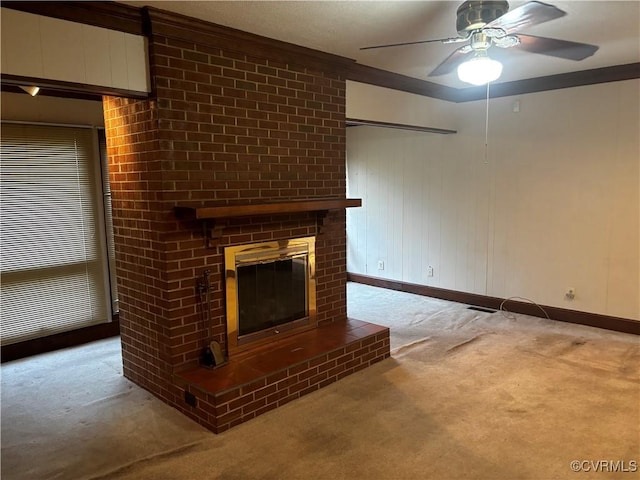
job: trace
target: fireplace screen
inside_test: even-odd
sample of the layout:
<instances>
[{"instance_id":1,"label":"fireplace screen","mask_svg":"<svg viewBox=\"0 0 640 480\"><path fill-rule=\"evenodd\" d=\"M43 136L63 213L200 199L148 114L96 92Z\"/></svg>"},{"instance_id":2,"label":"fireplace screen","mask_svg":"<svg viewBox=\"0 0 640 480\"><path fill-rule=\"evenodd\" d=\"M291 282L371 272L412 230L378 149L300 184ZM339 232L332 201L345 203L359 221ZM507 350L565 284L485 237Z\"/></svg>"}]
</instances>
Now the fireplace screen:
<instances>
[{"instance_id":1,"label":"fireplace screen","mask_svg":"<svg viewBox=\"0 0 640 480\"><path fill-rule=\"evenodd\" d=\"M225 253L227 320L229 346L231 350L250 343L267 340L273 336L288 332L292 333L314 324L315 320L315 241L312 237L284 241L227 247Z\"/></svg>"}]
</instances>

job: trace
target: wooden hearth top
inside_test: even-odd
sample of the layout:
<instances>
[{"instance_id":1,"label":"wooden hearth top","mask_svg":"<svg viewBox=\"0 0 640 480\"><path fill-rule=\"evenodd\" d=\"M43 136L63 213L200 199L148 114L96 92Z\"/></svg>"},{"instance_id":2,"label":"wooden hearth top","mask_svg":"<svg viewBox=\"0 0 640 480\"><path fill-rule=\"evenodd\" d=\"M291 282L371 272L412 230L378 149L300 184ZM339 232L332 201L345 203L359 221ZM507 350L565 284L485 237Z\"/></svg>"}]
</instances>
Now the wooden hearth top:
<instances>
[{"instance_id":1,"label":"wooden hearth top","mask_svg":"<svg viewBox=\"0 0 640 480\"><path fill-rule=\"evenodd\" d=\"M190 384L204 392L217 395L242 386L300 363L323 355L340 348L357 342L363 339L390 330L385 327L354 319L345 321L336 321L302 333L276 341L268 345L231 358L228 363L218 368L211 369L204 367L198 367L175 374L178 385Z\"/></svg>"},{"instance_id":2,"label":"wooden hearth top","mask_svg":"<svg viewBox=\"0 0 640 480\"><path fill-rule=\"evenodd\" d=\"M263 215L334 210L353 207L359 207L363 204L361 199L327 198L280 201L266 203L205 207L175 206L176 215L180 218L199 219L197 220L216 219L259 215Z\"/></svg>"}]
</instances>

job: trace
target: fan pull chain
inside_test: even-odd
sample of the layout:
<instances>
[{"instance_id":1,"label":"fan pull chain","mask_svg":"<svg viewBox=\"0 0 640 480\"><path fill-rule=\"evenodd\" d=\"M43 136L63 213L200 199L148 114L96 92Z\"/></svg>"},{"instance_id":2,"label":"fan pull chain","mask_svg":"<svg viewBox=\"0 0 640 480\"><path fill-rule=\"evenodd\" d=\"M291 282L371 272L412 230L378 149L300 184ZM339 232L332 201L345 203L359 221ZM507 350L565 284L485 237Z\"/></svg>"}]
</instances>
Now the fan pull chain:
<instances>
[{"instance_id":1,"label":"fan pull chain","mask_svg":"<svg viewBox=\"0 0 640 480\"><path fill-rule=\"evenodd\" d=\"M485 140L484 163L487 164L488 162L488 142L489 120L489 107L490 85L489 81L486 85L486 105L485 128Z\"/></svg>"},{"instance_id":2,"label":"fan pull chain","mask_svg":"<svg viewBox=\"0 0 640 480\"><path fill-rule=\"evenodd\" d=\"M488 82L486 86L486 104L485 127L485 139L484 160L484 164L488 166L488 143L489 121L489 110L490 88L490 82ZM486 245L485 266L485 272L487 273L485 277L485 295L488 294L489 288L489 242L488 240ZM491 224L490 223L490 208L487 208L487 225Z\"/></svg>"}]
</instances>

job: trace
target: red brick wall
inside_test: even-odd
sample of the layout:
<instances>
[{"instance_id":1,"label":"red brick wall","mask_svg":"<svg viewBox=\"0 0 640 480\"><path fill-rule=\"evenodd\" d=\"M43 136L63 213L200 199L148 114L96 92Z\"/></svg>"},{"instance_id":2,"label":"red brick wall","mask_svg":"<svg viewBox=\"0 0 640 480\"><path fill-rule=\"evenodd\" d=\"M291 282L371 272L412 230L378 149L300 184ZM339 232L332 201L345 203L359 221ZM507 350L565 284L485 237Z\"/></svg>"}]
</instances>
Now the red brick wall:
<instances>
[{"instance_id":1,"label":"red brick wall","mask_svg":"<svg viewBox=\"0 0 640 480\"><path fill-rule=\"evenodd\" d=\"M170 354L166 347L169 339L166 329L165 299L167 290L165 252L162 242L162 232L166 230L166 222L163 218L165 207L158 197L157 192L161 184L162 174L158 158L159 144L157 140L157 114L154 101L138 101L126 99L105 97L103 103L107 141L112 199L114 234L116 249L116 273L121 310L120 317L124 372L127 377L164 398L168 397L167 384L170 371Z\"/></svg>"},{"instance_id":2,"label":"red brick wall","mask_svg":"<svg viewBox=\"0 0 640 480\"><path fill-rule=\"evenodd\" d=\"M387 328L383 332L355 341L345 346L307 360L292 364L287 369L278 371L241 386L216 393L206 393L199 389L185 383L184 388L192 393L198 398L197 407L180 407L184 413L216 433L220 433L253 418L333 383L347 376L370 366L389 356L389 332Z\"/></svg>"},{"instance_id":3,"label":"red brick wall","mask_svg":"<svg viewBox=\"0 0 640 480\"><path fill-rule=\"evenodd\" d=\"M196 293L196 284L205 269L211 269L213 337L224 345L225 327L223 280L223 247L227 245L313 235L317 233L315 216L311 214L235 219L228 222L219 248L206 249L199 224L178 222L172 212L173 205L226 205L278 200L345 196L345 83L342 74L328 64L307 66L299 59L286 63L276 45L273 50L246 48L246 41L232 47L207 35L191 35L184 29L180 35L153 34L150 38L150 63L154 96L149 100L104 99L112 191L125 375L172 403L176 394L170 380L170 373L196 364L207 340L204 311ZM317 238L317 322L346 319L346 250L345 213L331 213L327 231ZM162 31L165 24L151 22L153 31Z\"/></svg>"}]
</instances>

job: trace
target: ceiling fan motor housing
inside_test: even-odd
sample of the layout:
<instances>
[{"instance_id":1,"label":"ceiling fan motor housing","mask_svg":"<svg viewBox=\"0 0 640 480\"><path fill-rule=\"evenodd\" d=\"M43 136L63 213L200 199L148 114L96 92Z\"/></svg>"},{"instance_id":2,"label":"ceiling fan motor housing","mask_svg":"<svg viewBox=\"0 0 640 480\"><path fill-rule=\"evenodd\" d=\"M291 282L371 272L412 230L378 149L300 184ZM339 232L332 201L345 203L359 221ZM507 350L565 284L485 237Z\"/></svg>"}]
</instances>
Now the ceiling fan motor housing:
<instances>
[{"instance_id":1,"label":"ceiling fan motor housing","mask_svg":"<svg viewBox=\"0 0 640 480\"><path fill-rule=\"evenodd\" d=\"M457 16L456 27L459 34L463 37L468 31L479 29L503 15L509 10L509 5L507 1L499 1L467 0L457 10Z\"/></svg>"}]
</instances>

